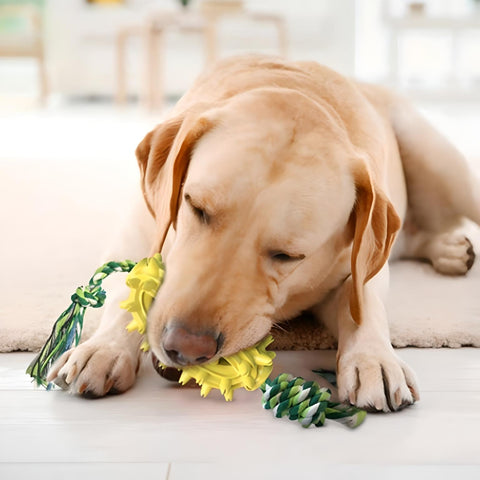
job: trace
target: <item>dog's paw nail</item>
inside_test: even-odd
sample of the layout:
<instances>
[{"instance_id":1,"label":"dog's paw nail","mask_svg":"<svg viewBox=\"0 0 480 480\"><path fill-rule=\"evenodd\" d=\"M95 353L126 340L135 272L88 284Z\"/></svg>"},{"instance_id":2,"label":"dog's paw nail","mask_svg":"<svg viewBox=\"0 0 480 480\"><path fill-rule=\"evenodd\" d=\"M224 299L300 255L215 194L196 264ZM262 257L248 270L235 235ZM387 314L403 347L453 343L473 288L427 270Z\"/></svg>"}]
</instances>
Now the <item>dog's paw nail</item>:
<instances>
[{"instance_id":1,"label":"dog's paw nail","mask_svg":"<svg viewBox=\"0 0 480 480\"><path fill-rule=\"evenodd\" d=\"M70 384L75 377L76 379L77 371L78 371L77 366L75 363L70 369L67 375L66 376L65 380L67 384Z\"/></svg>"},{"instance_id":2,"label":"dog's paw nail","mask_svg":"<svg viewBox=\"0 0 480 480\"><path fill-rule=\"evenodd\" d=\"M66 376L64 375L60 376L57 376L54 378L53 379L49 377L47 379L48 382L52 382L59 387L64 390L68 390L69 388L69 384L70 383L66 382Z\"/></svg>"},{"instance_id":3,"label":"dog's paw nail","mask_svg":"<svg viewBox=\"0 0 480 480\"><path fill-rule=\"evenodd\" d=\"M415 387L408 385L408 387L412 395L414 403L415 402L420 400L420 395L418 391Z\"/></svg>"},{"instance_id":4,"label":"dog's paw nail","mask_svg":"<svg viewBox=\"0 0 480 480\"><path fill-rule=\"evenodd\" d=\"M105 384L104 389L104 393L102 394L106 395L112 388L114 384L114 380L113 379L109 379Z\"/></svg>"},{"instance_id":5,"label":"dog's paw nail","mask_svg":"<svg viewBox=\"0 0 480 480\"><path fill-rule=\"evenodd\" d=\"M394 394L395 409L401 406L402 404L402 394L400 388L399 390L398 388Z\"/></svg>"},{"instance_id":6,"label":"dog's paw nail","mask_svg":"<svg viewBox=\"0 0 480 480\"><path fill-rule=\"evenodd\" d=\"M88 384L84 383L79 387L78 392L79 394L83 394L86 390L87 389L87 385Z\"/></svg>"}]
</instances>

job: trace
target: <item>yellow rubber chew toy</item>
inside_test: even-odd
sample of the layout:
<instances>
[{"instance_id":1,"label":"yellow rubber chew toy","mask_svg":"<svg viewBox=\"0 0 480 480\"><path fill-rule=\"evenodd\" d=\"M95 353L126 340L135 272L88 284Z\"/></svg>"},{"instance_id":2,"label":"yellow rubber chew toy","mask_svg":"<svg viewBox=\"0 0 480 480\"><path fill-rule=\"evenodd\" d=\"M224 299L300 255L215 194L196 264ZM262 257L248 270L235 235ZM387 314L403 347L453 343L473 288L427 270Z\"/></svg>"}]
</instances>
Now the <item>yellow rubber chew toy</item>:
<instances>
[{"instance_id":1,"label":"yellow rubber chew toy","mask_svg":"<svg viewBox=\"0 0 480 480\"><path fill-rule=\"evenodd\" d=\"M266 349L273 341L272 336L268 336L255 345L228 357L221 357L216 361L199 366L192 366L183 368L179 382L183 385L193 378L201 387L201 395L205 398L213 388L218 389L228 402L232 400L234 390L242 387L250 391L257 389L265 382L272 370L275 353ZM138 330L140 334L145 335L147 326L147 312L164 278L165 270L160 254L156 254L152 257L144 259L137 264L128 275L126 283L130 288L130 295L128 299L121 303L121 307L132 313L133 318L127 327L128 331ZM149 350L149 345L145 337L141 347L145 351ZM167 367L160 363L161 368Z\"/></svg>"}]
</instances>

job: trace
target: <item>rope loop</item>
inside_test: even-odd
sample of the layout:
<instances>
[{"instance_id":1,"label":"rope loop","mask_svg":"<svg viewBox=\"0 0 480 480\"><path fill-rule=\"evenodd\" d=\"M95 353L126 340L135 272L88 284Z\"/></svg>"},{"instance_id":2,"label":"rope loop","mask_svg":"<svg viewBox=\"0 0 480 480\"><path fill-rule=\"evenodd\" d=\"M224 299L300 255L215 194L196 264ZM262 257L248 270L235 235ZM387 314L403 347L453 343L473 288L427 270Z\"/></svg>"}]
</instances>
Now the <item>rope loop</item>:
<instances>
[{"instance_id":1,"label":"rope loop","mask_svg":"<svg viewBox=\"0 0 480 480\"><path fill-rule=\"evenodd\" d=\"M102 307L105 301L106 297L106 292L102 289L100 285L91 286L90 285L83 287L78 287L75 292L71 297L71 302L78 304L82 307L88 307L97 308Z\"/></svg>"},{"instance_id":2,"label":"rope loop","mask_svg":"<svg viewBox=\"0 0 480 480\"><path fill-rule=\"evenodd\" d=\"M103 306L106 298L106 291L101 287L102 281L112 273L117 272L130 272L136 263L126 259L126 261L118 262L111 261L106 263L96 270L89 282L88 286L82 286L77 288L75 292L71 297L71 302L78 304L82 307L86 307L99 308Z\"/></svg>"},{"instance_id":3,"label":"rope loop","mask_svg":"<svg viewBox=\"0 0 480 480\"><path fill-rule=\"evenodd\" d=\"M41 350L28 367L26 373L30 375L36 383L50 389L53 385L46 381L48 371L53 363L65 352L74 346L78 345L83 325L84 315L87 307L98 308L104 305L106 293L101 286L103 280L113 272L130 272L137 263L129 260L117 262L107 262L95 271L87 286L78 287L71 297L72 302L54 323L51 333Z\"/></svg>"}]
</instances>

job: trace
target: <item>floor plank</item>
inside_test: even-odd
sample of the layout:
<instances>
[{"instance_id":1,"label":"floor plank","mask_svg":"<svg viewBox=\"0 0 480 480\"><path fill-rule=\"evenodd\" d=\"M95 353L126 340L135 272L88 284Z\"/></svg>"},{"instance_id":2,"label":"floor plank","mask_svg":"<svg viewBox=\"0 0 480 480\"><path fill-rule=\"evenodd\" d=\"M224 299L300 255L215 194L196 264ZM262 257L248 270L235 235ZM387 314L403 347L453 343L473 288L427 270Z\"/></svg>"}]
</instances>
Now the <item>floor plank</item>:
<instances>
[{"instance_id":1,"label":"floor plank","mask_svg":"<svg viewBox=\"0 0 480 480\"><path fill-rule=\"evenodd\" d=\"M480 428L480 414L476 412L480 403L480 393L465 399L459 394L444 394L439 401L437 394L428 393L422 404L397 414L387 415L370 415L363 426L353 432L333 422L321 429L304 429L291 421L274 419L249 399L241 398L241 405L197 407L198 402L190 395L182 401L170 399L169 403L147 404L142 400L142 410L151 411L158 409L156 414L140 416L133 411L128 419L128 408L124 408L121 416L113 406L110 414L105 411L106 420L100 421L99 411L88 419L75 408L71 412L72 420L66 419L64 413L45 422L5 422L2 427L0 445L0 460L11 462L79 462L162 462L215 461L219 459L235 459L238 453L254 462L273 461L279 458L307 461L315 459L320 463L423 463L427 464L448 463L469 464L479 462L479 447L476 439Z\"/></svg>"},{"instance_id":2,"label":"floor plank","mask_svg":"<svg viewBox=\"0 0 480 480\"><path fill-rule=\"evenodd\" d=\"M310 478L330 478L336 480L406 480L449 480L456 478L463 480L478 480L480 476L480 466L475 466L441 465L443 466L393 465L380 466L376 465L321 465L317 463L290 465L286 465L281 460L276 463L247 465L207 464L197 464L193 463L185 464L173 464L170 471L169 480L191 480L197 478L204 478L210 480L244 480L248 478L267 480Z\"/></svg>"},{"instance_id":3,"label":"floor plank","mask_svg":"<svg viewBox=\"0 0 480 480\"><path fill-rule=\"evenodd\" d=\"M124 463L141 464L148 463L173 464L215 462L219 460L237 462L239 456L255 463L283 461L285 465L308 464L412 464L480 464L480 452L477 439L480 428L480 354L476 349L444 350L406 349L398 352L417 371L423 385L422 398L415 406L394 414L368 415L365 423L354 431L330 421L324 428L307 430L285 419L274 419L271 413L262 409L259 392L236 391L234 402L228 403L215 391L206 399L200 399L198 389L182 389L162 379L146 365L135 387L125 394L97 400L88 400L72 396L59 390L47 392L33 388L24 374L24 369L32 354L0 354L0 465L28 463ZM275 363L279 370L289 368L308 371L307 366L325 366L335 358L333 352L283 352Z\"/></svg>"},{"instance_id":4,"label":"floor plank","mask_svg":"<svg viewBox=\"0 0 480 480\"><path fill-rule=\"evenodd\" d=\"M88 478L96 479L103 478L107 480L113 479L118 480L131 480L134 478L147 477L152 477L159 480L168 480L169 476L169 464L159 463L26 463L6 463L0 465L0 477L4 480L20 480L24 479L47 480L64 480L66 477L69 480L84 480Z\"/></svg>"}]
</instances>

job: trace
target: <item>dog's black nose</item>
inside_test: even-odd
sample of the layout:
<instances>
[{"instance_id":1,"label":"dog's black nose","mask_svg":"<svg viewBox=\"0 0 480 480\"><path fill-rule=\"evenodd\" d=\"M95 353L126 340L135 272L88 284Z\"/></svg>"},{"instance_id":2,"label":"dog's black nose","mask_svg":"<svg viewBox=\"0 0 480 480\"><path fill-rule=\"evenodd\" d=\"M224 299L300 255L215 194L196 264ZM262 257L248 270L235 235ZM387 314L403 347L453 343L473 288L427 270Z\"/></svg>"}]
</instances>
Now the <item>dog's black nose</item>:
<instances>
[{"instance_id":1,"label":"dog's black nose","mask_svg":"<svg viewBox=\"0 0 480 480\"><path fill-rule=\"evenodd\" d=\"M191 331L185 327L172 325L165 330L163 338L163 347L167 355L175 364L182 365L194 365L203 363L208 361L217 353L219 346L219 342L220 336L205 331L199 332Z\"/></svg>"}]
</instances>

